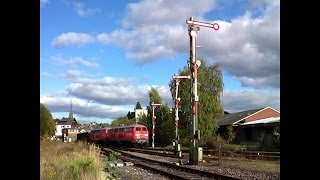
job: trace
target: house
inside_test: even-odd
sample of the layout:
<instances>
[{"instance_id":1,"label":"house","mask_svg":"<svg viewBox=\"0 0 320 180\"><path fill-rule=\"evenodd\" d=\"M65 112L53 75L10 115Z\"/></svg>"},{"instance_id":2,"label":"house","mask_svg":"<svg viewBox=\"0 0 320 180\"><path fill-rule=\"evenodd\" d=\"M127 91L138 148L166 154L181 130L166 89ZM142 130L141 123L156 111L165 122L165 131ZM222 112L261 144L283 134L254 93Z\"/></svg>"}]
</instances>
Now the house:
<instances>
[{"instance_id":1,"label":"house","mask_svg":"<svg viewBox=\"0 0 320 180\"><path fill-rule=\"evenodd\" d=\"M67 139L71 138L72 141L75 141L76 139L76 137L79 132L78 127L81 125L75 120L77 119L73 118L72 104L71 105L70 111L69 113L69 117L67 118L63 117L61 120L57 121L56 122L56 131L55 135L56 139L60 139L67 138Z\"/></svg>"},{"instance_id":2,"label":"house","mask_svg":"<svg viewBox=\"0 0 320 180\"><path fill-rule=\"evenodd\" d=\"M147 110L141 109L135 109L135 115L136 123L139 122L139 116L140 118L143 114L146 115L147 115L148 111L147 113Z\"/></svg>"},{"instance_id":3,"label":"house","mask_svg":"<svg viewBox=\"0 0 320 180\"><path fill-rule=\"evenodd\" d=\"M223 116L216 121L219 126L218 133L221 134L226 135L227 127L231 125L236 133L235 140L234 138L235 143L252 142L257 142L259 138L263 135L266 139L266 143L270 144L272 140L272 135L273 131L276 126L280 125L280 112L270 107L266 107L262 108L232 113L225 112Z\"/></svg>"}]
</instances>

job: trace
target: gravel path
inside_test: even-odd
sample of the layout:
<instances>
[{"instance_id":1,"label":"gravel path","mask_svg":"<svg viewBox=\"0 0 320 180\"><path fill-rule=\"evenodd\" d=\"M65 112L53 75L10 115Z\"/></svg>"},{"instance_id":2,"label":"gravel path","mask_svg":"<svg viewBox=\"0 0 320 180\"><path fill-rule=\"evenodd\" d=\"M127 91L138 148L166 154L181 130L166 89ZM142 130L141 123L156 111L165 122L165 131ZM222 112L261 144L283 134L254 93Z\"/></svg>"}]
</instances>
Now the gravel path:
<instances>
[{"instance_id":1,"label":"gravel path","mask_svg":"<svg viewBox=\"0 0 320 180\"><path fill-rule=\"evenodd\" d=\"M154 174L154 173L143 169L139 167L131 166L125 166L121 167L117 167L115 171L116 176L118 180L169 180L169 178L162 176L158 174Z\"/></svg>"}]
</instances>

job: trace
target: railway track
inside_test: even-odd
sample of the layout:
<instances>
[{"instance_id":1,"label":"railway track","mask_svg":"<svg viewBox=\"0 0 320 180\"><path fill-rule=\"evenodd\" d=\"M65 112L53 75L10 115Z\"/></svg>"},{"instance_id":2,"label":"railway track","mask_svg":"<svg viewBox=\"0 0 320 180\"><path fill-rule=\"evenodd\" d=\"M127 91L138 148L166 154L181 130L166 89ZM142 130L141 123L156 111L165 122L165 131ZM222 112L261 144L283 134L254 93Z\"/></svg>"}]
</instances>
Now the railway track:
<instances>
[{"instance_id":1,"label":"railway track","mask_svg":"<svg viewBox=\"0 0 320 180\"><path fill-rule=\"evenodd\" d=\"M102 153L107 154L111 152L117 152L121 154L119 157L121 159L125 162L131 162L135 164L133 165L139 166L152 171L168 177L172 179L181 179L185 180L196 179L201 179L206 180L206 179L229 180L239 180L241 179L229 176L228 176L210 172L199 170L183 165L177 165L174 163L170 162L166 162L158 160L152 159L147 158L136 155L133 154L128 151L116 149L102 148Z\"/></svg>"},{"instance_id":2,"label":"railway track","mask_svg":"<svg viewBox=\"0 0 320 180\"><path fill-rule=\"evenodd\" d=\"M236 153L226 151L222 153L224 157L234 157L232 156L239 157L244 157L248 159L254 159L273 160L280 160L280 152L275 152L255 151L247 151ZM174 154L175 152L175 150L171 149L159 148L149 149L151 148L140 149L142 153L145 149L145 153L161 152L157 154L160 155L161 155L162 152L163 156L167 156L164 154ZM217 156L218 154L219 153L215 150L203 150L203 158L205 159L209 159L211 158L206 155L213 156ZM182 152L182 156L188 156L189 150L187 149L182 149L181 152Z\"/></svg>"}]
</instances>

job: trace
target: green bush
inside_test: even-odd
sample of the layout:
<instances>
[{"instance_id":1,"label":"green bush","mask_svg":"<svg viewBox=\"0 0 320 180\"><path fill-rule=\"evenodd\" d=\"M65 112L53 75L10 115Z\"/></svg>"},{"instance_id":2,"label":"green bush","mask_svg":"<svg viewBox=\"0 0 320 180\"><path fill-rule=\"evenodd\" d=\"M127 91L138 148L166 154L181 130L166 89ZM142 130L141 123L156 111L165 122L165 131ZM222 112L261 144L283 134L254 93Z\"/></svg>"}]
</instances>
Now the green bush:
<instances>
[{"instance_id":1,"label":"green bush","mask_svg":"<svg viewBox=\"0 0 320 180\"><path fill-rule=\"evenodd\" d=\"M52 115L50 111L48 110L46 106L41 103L40 104L40 137L48 138L52 137L55 133L56 129L55 127L55 123L52 117Z\"/></svg>"},{"instance_id":2,"label":"green bush","mask_svg":"<svg viewBox=\"0 0 320 180\"><path fill-rule=\"evenodd\" d=\"M210 137L206 139L206 145L207 149L215 149L216 147L214 140L214 137Z\"/></svg>"},{"instance_id":3,"label":"green bush","mask_svg":"<svg viewBox=\"0 0 320 180\"><path fill-rule=\"evenodd\" d=\"M261 133L258 139L258 142L257 143L259 148L261 149L265 149L266 148L265 139L265 135L262 133Z\"/></svg>"},{"instance_id":4,"label":"green bush","mask_svg":"<svg viewBox=\"0 0 320 180\"><path fill-rule=\"evenodd\" d=\"M274 145L276 148L280 148L280 126L276 126L273 132L273 136L271 137L273 137Z\"/></svg>"},{"instance_id":5,"label":"green bush","mask_svg":"<svg viewBox=\"0 0 320 180\"><path fill-rule=\"evenodd\" d=\"M79 179L80 175L83 174L96 174L99 170L99 168L95 166L94 161L92 158L88 157L79 157L74 159L70 162L69 169L70 178L73 179Z\"/></svg>"},{"instance_id":6,"label":"green bush","mask_svg":"<svg viewBox=\"0 0 320 180\"><path fill-rule=\"evenodd\" d=\"M247 151L256 151L260 149L258 143L254 142L243 142L240 144L244 149L245 147Z\"/></svg>"},{"instance_id":7,"label":"green bush","mask_svg":"<svg viewBox=\"0 0 320 180\"><path fill-rule=\"evenodd\" d=\"M226 142L228 143L232 143L235 138L236 134L236 132L234 130L232 126L228 126L227 129L227 133Z\"/></svg>"},{"instance_id":8,"label":"green bush","mask_svg":"<svg viewBox=\"0 0 320 180\"><path fill-rule=\"evenodd\" d=\"M245 146L237 144L226 144L225 146L225 150L227 151L236 152L234 153L240 152L243 150L241 149L246 147Z\"/></svg>"}]
</instances>

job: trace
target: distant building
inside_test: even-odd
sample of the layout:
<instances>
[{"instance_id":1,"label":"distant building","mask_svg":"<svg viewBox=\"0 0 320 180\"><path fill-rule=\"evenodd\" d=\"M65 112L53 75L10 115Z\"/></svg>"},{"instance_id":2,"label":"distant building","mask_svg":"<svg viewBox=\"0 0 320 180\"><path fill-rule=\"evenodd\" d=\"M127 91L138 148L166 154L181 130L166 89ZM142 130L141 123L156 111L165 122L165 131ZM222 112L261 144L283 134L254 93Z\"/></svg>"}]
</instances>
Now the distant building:
<instances>
[{"instance_id":1,"label":"distant building","mask_svg":"<svg viewBox=\"0 0 320 180\"><path fill-rule=\"evenodd\" d=\"M267 143L271 143L272 133L276 126L280 125L280 112L270 107L266 107L262 108L244 111L233 113L225 112L222 118L218 118L217 123L219 126L218 132L221 134L226 134L226 130L228 126L232 126L236 133L235 141L236 143L249 142L257 142L262 134L265 136Z\"/></svg>"},{"instance_id":2,"label":"distant building","mask_svg":"<svg viewBox=\"0 0 320 180\"><path fill-rule=\"evenodd\" d=\"M135 115L136 123L140 122L139 121L139 119L143 114L146 115L147 115L148 111L147 113L147 110L141 109L135 109Z\"/></svg>"},{"instance_id":3,"label":"distant building","mask_svg":"<svg viewBox=\"0 0 320 180\"><path fill-rule=\"evenodd\" d=\"M65 137L71 138L73 142L74 141L76 140L76 135L79 133L78 128L80 125L78 123L74 117L73 119L72 102L71 104L69 115L69 117L67 118L64 117L60 120L56 122L56 130L55 137L58 139L62 139Z\"/></svg>"}]
</instances>

